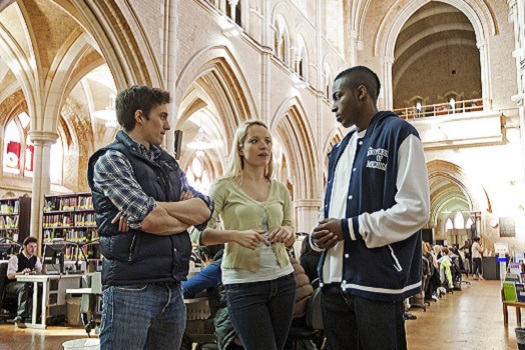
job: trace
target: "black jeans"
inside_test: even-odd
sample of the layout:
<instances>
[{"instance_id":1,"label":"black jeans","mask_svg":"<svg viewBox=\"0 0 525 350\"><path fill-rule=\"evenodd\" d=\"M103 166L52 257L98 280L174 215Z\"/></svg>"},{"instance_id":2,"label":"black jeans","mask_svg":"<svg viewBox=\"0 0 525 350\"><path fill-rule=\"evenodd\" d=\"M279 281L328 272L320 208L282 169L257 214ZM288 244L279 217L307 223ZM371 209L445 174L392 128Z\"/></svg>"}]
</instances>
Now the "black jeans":
<instances>
[{"instance_id":1,"label":"black jeans","mask_svg":"<svg viewBox=\"0 0 525 350\"><path fill-rule=\"evenodd\" d=\"M380 301L368 299L357 296L344 294L339 287L333 287L323 286L321 302L323 315L324 329L330 349L360 350L367 349L374 350L378 349L385 350L402 350L407 349L405 326L403 316L404 309L403 301L393 302Z\"/></svg>"}]
</instances>

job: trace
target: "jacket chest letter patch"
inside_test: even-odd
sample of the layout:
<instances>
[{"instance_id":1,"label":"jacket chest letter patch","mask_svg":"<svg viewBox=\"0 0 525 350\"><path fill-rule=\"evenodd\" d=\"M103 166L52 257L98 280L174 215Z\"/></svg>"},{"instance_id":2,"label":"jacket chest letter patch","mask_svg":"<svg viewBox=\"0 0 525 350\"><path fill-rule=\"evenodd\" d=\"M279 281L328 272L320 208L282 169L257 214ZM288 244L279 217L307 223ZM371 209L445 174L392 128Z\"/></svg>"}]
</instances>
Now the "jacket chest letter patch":
<instances>
[{"instance_id":1,"label":"jacket chest letter patch","mask_svg":"<svg viewBox=\"0 0 525 350\"><path fill-rule=\"evenodd\" d=\"M372 159L367 161L366 167L370 168L379 169L385 171L386 171L387 167L388 154L388 150L379 148L375 149L373 148L369 148L367 152L367 158Z\"/></svg>"}]
</instances>

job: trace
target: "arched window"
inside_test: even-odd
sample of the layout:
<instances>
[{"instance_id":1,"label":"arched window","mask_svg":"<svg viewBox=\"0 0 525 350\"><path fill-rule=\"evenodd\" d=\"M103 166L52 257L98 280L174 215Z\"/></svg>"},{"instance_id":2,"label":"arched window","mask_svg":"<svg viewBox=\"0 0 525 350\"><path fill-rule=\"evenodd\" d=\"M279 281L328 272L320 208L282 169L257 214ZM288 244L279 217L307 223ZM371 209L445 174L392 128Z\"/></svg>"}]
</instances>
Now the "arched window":
<instances>
[{"instance_id":1,"label":"arched window","mask_svg":"<svg viewBox=\"0 0 525 350\"><path fill-rule=\"evenodd\" d=\"M298 36L296 44L297 50L296 48L294 67L295 71L302 77L306 80L308 79L308 57L306 47L302 36Z\"/></svg>"},{"instance_id":2,"label":"arched window","mask_svg":"<svg viewBox=\"0 0 525 350\"><path fill-rule=\"evenodd\" d=\"M30 125L30 117L24 112L22 112L8 123L4 133L3 168L4 173L21 174L22 165L26 169L31 170L25 176L32 176L33 154L34 149L33 145L27 142Z\"/></svg>"},{"instance_id":3,"label":"arched window","mask_svg":"<svg viewBox=\"0 0 525 350\"><path fill-rule=\"evenodd\" d=\"M289 43L288 32L287 28L286 23L282 15L277 15L275 23L275 29L274 46L275 44L274 50L276 56L285 63L289 64L288 60L289 52L288 54L289 47Z\"/></svg>"},{"instance_id":4,"label":"arched window","mask_svg":"<svg viewBox=\"0 0 525 350\"><path fill-rule=\"evenodd\" d=\"M461 212L457 212L454 219L454 227L457 229L464 229L465 227L465 221L463 216Z\"/></svg>"},{"instance_id":5,"label":"arched window","mask_svg":"<svg viewBox=\"0 0 525 350\"><path fill-rule=\"evenodd\" d=\"M449 217L446 221L445 226L446 231L451 230L455 229L454 228L454 226L452 221Z\"/></svg>"},{"instance_id":6,"label":"arched window","mask_svg":"<svg viewBox=\"0 0 525 350\"><path fill-rule=\"evenodd\" d=\"M28 135L26 138L25 157L24 156L25 161L24 172L24 176L29 177L33 177L34 165L34 143L33 143Z\"/></svg>"},{"instance_id":7,"label":"arched window","mask_svg":"<svg viewBox=\"0 0 525 350\"><path fill-rule=\"evenodd\" d=\"M332 97L332 88L333 80L331 71L330 66L326 63L325 62L324 73L324 81L325 93L325 97L330 100Z\"/></svg>"},{"instance_id":8,"label":"arched window","mask_svg":"<svg viewBox=\"0 0 525 350\"><path fill-rule=\"evenodd\" d=\"M209 189L211 183L208 171L205 167L201 158L204 154L204 152L199 150L195 153L196 155L191 162L190 166L186 171L186 175L189 182L194 188L203 193L207 193Z\"/></svg>"},{"instance_id":9,"label":"arched window","mask_svg":"<svg viewBox=\"0 0 525 350\"><path fill-rule=\"evenodd\" d=\"M8 123L4 133L3 152L3 172L18 175L22 175L29 178L33 177L34 167L34 144L29 137L30 125L30 117L24 112L22 112ZM59 138L56 143L51 146L51 152L50 157L51 161L50 168L50 179L52 183L62 184L63 154L62 142Z\"/></svg>"},{"instance_id":10,"label":"arched window","mask_svg":"<svg viewBox=\"0 0 525 350\"><path fill-rule=\"evenodd\" d=\"M465 224L465 228L470 228L472 226L473 222L471 218L469 217Z\"/></svg>"}]
</instances>

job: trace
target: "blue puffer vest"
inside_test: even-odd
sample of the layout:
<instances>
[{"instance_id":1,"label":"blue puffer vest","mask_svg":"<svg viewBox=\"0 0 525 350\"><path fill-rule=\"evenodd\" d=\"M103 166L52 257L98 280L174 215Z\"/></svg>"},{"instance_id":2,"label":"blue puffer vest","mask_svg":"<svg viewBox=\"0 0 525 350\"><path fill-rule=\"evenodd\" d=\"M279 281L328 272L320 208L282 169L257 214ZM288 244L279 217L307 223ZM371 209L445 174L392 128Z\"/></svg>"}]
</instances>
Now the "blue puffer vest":
<instances>
[{"instance_id":1,"label":"blue puffer vest","mask_svg":"<svg viewBox=\"0 0 525 350\"><path fill-rule=\"evenodd\" d=\"M96 222L99 231L101 252L104 257L102 276L102 285L127 285L141 283L170 282L186 280L188 271L191 248L191 241L187 232L165 236L157 235L138 230L131 230L127 232L119 232L118 224L110 224L119 211L108 198L94 187L94 167L97 160L109 149L118 151L125 155L132 165L135 174L139 174L136 179L146 194L160 202L174 202L179 200L180 194L180 180L177 170L179 166L173 157L165 152L154 162L140 154L140 150L134 145L126 145L117 141L97 151L89 158L88 175L88 181L92 191Z\"/></svg>"}]
</instances>

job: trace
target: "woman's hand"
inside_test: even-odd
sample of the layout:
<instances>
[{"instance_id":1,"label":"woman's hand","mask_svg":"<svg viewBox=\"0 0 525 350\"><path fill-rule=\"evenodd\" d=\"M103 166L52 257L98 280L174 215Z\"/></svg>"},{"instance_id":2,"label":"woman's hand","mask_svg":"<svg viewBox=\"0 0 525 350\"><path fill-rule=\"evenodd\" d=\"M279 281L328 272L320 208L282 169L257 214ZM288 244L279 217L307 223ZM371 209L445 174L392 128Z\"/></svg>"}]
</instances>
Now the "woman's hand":
<instances>
[{"instance_id":1,"label":"woman's hand","mask_svg":"<svg viewBox=\"0 0 525 350\"><path fill-rule=\"evenodd\" d=\"M276 228L270 233L269 238L270 242L275 243L284 243L286 247L287 247L291 246L294 242L295 240L295 236L293 231L291 227L287 226L280 226Z\"/></svg>"},{"instance_id":2,"label":"woman's hand","mask_svg":"<svg viewBox=\"0 0 525 350\"><path fill-rule=\"evenodd\" d=\"M261 242L268 246L269 244L263 235L267 232L263 230L247 230L245 231L238 231L233 234L233 241L238 244L242 246L253 250L257 248Z\"/></svg>"}]
</instances>

